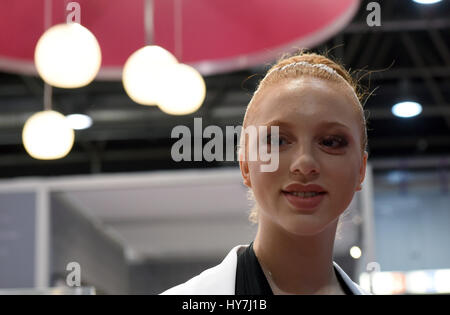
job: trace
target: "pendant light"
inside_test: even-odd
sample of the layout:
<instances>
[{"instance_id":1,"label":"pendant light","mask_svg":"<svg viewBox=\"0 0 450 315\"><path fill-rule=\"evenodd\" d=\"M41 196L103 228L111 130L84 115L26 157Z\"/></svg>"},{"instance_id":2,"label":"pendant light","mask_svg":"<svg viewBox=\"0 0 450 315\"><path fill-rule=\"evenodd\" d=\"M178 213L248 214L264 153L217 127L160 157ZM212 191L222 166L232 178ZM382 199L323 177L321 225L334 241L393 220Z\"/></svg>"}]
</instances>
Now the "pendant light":
<instances>
[{"instance_id":1,"label":"pendant light","mask_svg":"<svg viewBox=\"0 0 450 315\"><path fill-rule=\"evenodd\" d=\"M160 78L166 70L166 67L177 63L176 59L170 52L159 46L151 45L147 45L134 52L128 59L125 64L123 70L122 80L124 88L128 96L135 102L142 105L156 105L163 87Z\"/></svg>"},{"instance_id":2,"label":"pendant light","mask_svg":"<svg viewBox=\"0 0 450 315\"><path fill-rule=\"evenodd\" d=\"M35 50L34 59L37 70L42 79L47 83L53 86L61 88L78 88L86 85L93 81L99 71L101 64L101 52L100 47L96 38L89 30L80 24L80 6L75 2L68 3L67 10L74 9L74 13L67 16L66 23L55 25L49 28L51 21L52 0L45 0L45 18L47 26L45 31L38 41ZM75 22L71 21L73 16L75 16Z\"/></svg>"},{"instance_id":3,"label":"pendant light","mask_svg":"<svg viewBox=\"0 0 450 315\"><path fill-rule=\"evenodd\" d=\"M193 113L199 109L203 103L206 95L206 86L202 76L196 69L185 64L180 63L169 66L162 74L160 82L162 86L158 101L159 108L164 112L173 115L185 115ZM175 47L176 55L181 61L182 49L182 4L181 0L175 0L174 7L174 25Z\"/></svg>"},{"instance_id":4,"label":"pendant light","mask_svg":"<svg viewBox=\"0 0 450 315\"><path fill-rule=\"evenodd\" d=\"M144 0L144 17L146 40L145 38L146 45L133 53L127 60L124 66L122 76L122 80L124 88L128 96L135 102L142 105L157 105L157 101L162 87L159 79L167 66L178 63L177 59L167 50L159 46L153 45L153 35L154 31L153 22L153 0Z\"/></svg>"},{"instance_id":5,"label":"pendant light","mask_svg":"<svg viewBox=\"0 0 450 315\"><path fill-rule=\"evenodd\" d=\"M422 110L422 106L418 100L418 99L414 94L411 84L407 79L404 79L399 83L397 103L392 106L391 111L394 116L402 118L410 118L421 114Z\"/></svg>"},{"instance_id":6,"label":"pendant light","mask_svg":"<svg viewBox=\"0 0 450 315\"><path fill-rule=\"evenodd\" d=\"M158 101L159 107L165 113L173 115L185 115L190 114L198 110L201 106L205 98L206 92L206 87L202 76L194 68L184 64L175 64L166 69L161 78L162 87L160 96Z\"/></svg>"},{"instance_id":7,"label":"pendant light","mask_svg":"<svg viewBox=\"0 0 450 315\"><path fill-rule=\"evenodd\" d=\"M33 115L26 121L22 133L22 139L25 149L30 156L36 159L45 160L51 160L65 157L70 151L74 143L74 132L64 115L51 109L51 86L45 83L44 90L44 110Z\"/></svg>"},{"instance_id":8,"label":"pendant light","mask_svg":"<svg viewBox=\"0 0 450 315\"><path fill-rule=\"evenodd\" d=\"M177 0L174 5L175 56L165 49L159 46L152 45L153 41L154 27L153 28L154 14L153 0L145 0L145 13L144 11L146 40L147 45L133 53L126 62L124 66L122 79L125 91L131 99L137 103L144 105L158 105L160 109L166 113L173 115L184 115L192 113L198 110L204 101L206 93L206 87L203 79L200 73L194 68L184 64L178 63L177 59L181 61L182 47L181 25L182 21L181 1Z\"/></svg>"}]
</instances>

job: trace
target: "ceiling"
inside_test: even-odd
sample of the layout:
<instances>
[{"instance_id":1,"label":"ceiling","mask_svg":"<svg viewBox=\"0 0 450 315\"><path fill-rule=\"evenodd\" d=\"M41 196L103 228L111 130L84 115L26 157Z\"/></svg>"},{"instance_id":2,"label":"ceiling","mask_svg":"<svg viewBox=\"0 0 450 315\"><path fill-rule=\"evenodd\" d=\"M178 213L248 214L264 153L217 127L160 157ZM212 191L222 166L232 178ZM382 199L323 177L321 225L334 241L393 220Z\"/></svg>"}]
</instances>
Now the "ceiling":
<instances>
[{"instance_id":1,"label":"ceiling","mask_svg":"<svg viewBox=\"0 0 450 315\"><path fill-rule=\"evenodd\" d=\"M120 80L123 65L132 53L147 43L159 45L170 51L181 62L192 65L204 75L227 72L261 64L296 46L310 46L319 44L344 28L354 16L359 6L359 0L343 0L331 2L327 0L282 0L278 1L266 0L140 0L128 2L124 6L124 0L78 0L79 22L94 34L102 50L102 66L96 79ZM0 69L9 69L24 74L36 74L34 63L34 51L37 43L44 30L53 25L76 20L76 11L68 5L69 0L23 0L19 3L10 1L0 2L0 28L14 30L3 34L3 39L0 43Z\"/></svg>"},{"instance_id":2,"label":"ceiling","mask_svg":"<svg viewBox=\"0 0 450 315\"><path fill-rule=\"evenodd\" d=\"M174 162L170 155L171 146L177 140L170 137L171 131L176 125L185 125L192 129L194 117L203 117L203 125L236 126L241 124L244 112L252 93L268 66L264 64L237 71L205 76L207 91L206 99L202 107L194 114L180 117L166 115L157 108L138 105L128 98L120 81L96 81L83 88L73 90L53 89L53 107L64 114L87 113L94 119L92 128L76 132L76 142L70 154L63 159L52 161L39 161L28 156L21 142L21 132L26 119L43 108L43 83L40 78L22 74L0 73L0 177L43 176L198 168L209 168L237 166L237 162ZM345 66L353 70L361 69L375 71L368 75L364 70L354 74L372 91L377 88L375 92L366 102L365 108L369 113L369 152L372 159L407 157L424 157L448 155L450 151L450 18L450 3L446 1L430 6L419 5L409 0L381 1L381 27L368 27L366 22L368 1L362 1L359 10L349 25L341 32L329 40L311 48L319 52L329 51L330 55L342 61ZM390 111L392 105L406 95L419 100L424 107L423 114L416 118L402 120L394 117Z\"/></svg>"}]
</instances>

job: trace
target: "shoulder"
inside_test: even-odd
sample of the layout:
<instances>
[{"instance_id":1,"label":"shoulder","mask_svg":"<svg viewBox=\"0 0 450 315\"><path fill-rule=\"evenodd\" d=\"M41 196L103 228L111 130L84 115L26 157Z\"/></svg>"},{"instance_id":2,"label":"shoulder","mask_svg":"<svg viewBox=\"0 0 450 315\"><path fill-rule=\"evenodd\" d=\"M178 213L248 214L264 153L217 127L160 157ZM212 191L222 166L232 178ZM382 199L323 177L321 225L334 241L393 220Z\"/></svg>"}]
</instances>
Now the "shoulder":
<instances>
[{"instance_id":1,"label":"shoulder","mask_svg":"<svg viewBox=\"0 0 450 315\"><path fill-rule=\"evenodd\" d=\"M160 293L162 295L235 295L235 284L237 261L237 251L242 247L246 247L249 245L238 245L232 248L220 264L206 270L185 282Z\"/></svg>"},{"instance_id":2,"label":"shoulder","mask_svg":"<svg viewBox=\"0 0 450 315\"><path fill-rule=\"evenodd\" d=\"M336 262L332 262L336 270L339 274L344 282L354 295L372 295L363 289L350 278Z\"/></svg>"}]
</instances>

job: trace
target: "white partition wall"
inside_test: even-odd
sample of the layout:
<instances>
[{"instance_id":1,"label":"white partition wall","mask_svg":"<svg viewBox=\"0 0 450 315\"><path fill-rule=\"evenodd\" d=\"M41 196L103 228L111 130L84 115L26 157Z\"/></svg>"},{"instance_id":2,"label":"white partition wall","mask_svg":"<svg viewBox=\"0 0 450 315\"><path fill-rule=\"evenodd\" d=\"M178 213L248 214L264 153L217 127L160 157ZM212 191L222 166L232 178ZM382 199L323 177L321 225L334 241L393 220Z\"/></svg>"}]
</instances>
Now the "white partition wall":
<instances>
[{"instance_id":1,"label":"white partition wall","mask_svg":"<svg viewBox=\"0 0 450 315\"><path fill-rule=\"evenodd\" d=\"M32 190L18 190L14 192L0 191L0 288L33 287L42 284L41 279L36 276L44 274L37 268L42 266L38 261L38 246L41 241L37 235L39 230L37 218L38 214L36 205L37 199L36 193Z\"/></svg>"}]
</instances>

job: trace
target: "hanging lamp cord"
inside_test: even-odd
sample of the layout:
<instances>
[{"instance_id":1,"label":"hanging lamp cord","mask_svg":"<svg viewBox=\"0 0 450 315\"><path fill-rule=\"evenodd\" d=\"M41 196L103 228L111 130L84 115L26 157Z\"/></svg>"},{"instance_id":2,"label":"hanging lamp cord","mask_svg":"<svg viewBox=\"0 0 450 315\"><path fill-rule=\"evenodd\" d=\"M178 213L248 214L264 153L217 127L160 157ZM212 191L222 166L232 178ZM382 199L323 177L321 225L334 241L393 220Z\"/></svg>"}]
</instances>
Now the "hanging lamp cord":
<instances>
[{"instance_id":1,"label":"hanging lamp cord","mask_svg":"<svg viewBox=\"0 0 450 315\"><path fill-rule=\"evenodd\" d=\"M152 45L154 44L154 40L153 36L154 32L154 1L152 0L144 0L144 16L145 38L145 44L148 45Z\"/></svg>"},{"instance_id":2,"label":"hanging lamp cord","mask_svg":"<svg viewBox=\"0 0 450 315\"><path fill-rule=\"evenodd\" d=\"M52 0L45 0L44 7L44 32L48 30L51 26L52 22ZM47 83L44 80L44 110L52 110L52 86Z\"/></svg>"}]
</instances>

